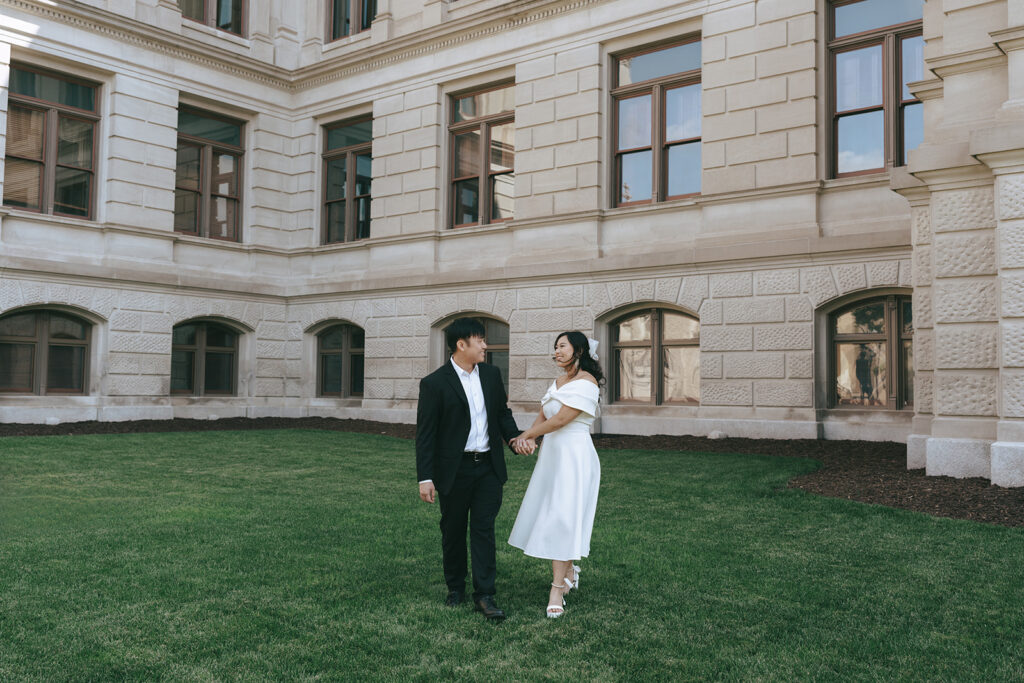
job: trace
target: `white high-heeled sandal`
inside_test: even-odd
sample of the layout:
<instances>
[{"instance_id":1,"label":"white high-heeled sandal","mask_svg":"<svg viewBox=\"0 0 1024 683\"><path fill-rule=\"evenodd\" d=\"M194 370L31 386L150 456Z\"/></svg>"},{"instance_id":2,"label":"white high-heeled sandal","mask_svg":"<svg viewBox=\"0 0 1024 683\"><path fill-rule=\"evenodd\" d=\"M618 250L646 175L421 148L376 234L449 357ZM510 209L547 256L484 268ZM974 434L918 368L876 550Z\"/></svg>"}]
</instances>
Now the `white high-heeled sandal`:
<instances>
[{"instance_id":1,"label":"white high-heeled sandal","mask_svg":"<svg viewBox=\"0 0 1024 683\"><path fill-rule=\"evenodd\" d=\"M579 588L579 579L581 568L577 565L573 564L572 567L573 573L573 577L571 581L572 585L571 591Z\"/></svg>"},{"instance_id":2,"label":"white high-heeled sandal","mask_svg":"<svg viewBox=\"0 0 1024 683\"><path fill-rule=\"evenodd\" d=\"M546 609L546 614L547 618L560 618L564 613L564 607L566 603L563 591L561 601L561 605L553 604L549 604ZM567 589L558 584L552 583L551 586L565 591ZM571 584L571 583L567 577L564 582Z\"/></svg>"}]
</instances>

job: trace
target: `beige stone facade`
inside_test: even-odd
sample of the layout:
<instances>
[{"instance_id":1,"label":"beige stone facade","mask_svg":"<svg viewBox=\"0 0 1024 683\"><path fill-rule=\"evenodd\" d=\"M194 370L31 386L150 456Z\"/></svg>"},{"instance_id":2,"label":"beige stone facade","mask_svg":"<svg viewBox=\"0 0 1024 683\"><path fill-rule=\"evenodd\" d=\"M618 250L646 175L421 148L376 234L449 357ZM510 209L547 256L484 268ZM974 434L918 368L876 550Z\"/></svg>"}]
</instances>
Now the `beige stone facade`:
<instances>
[{"instance_id":1,"label":"beige stone facade","mask_svg":"<svg viewBox=\"0 0 1024 683\"><path fill-rule=\"evenodd\" d=\"M682 312L700 320L699 405L623 404L607 393L599 430L620 433L679 433L782 438L845 438L908 441L908 466L956 476L984 476L1002 485L1024 485L1024 8L1006 0L928 0L924 5L925 78L911 86L924 105L924 141L903 165L881 172L833 179L827 3L822 0L381 0L371 29L331 43L324 39L328 3L248 0L242 37L186 20L170 0L0 1L0 85L14 63L56 71L99 84L95 209L89 220L0 208L0 316L20 310L67 310L92 324L88 386L82 395L0 394L0 422L317 415L413 422L419 380L444 358L440 325L458 314L483 314L509 326L509 395L524 422L553 374L549 350L557 332L578 327L611 348L613 320L644 306ZM638 206L615 206L614 55L692 35L701 39L701 194ZM832 408L830 314L861 298L887 295L913 295L914 407L893 410ZM452 230L450 96L497 83L515 83L514 220ZM177 115L185 105L244 121L240 241L226 242L174 232ZM372 220L369 240L321 245L324 125L372 115ZM221 397L176 396L170 393L172 328L189 320L217 320L239 332L236 395ZM363 397L318 397L316 334L331 322L353 323L366 333ZM0 89L0 136L7 130L7 89Z\"/></svg>"}]
</instances>

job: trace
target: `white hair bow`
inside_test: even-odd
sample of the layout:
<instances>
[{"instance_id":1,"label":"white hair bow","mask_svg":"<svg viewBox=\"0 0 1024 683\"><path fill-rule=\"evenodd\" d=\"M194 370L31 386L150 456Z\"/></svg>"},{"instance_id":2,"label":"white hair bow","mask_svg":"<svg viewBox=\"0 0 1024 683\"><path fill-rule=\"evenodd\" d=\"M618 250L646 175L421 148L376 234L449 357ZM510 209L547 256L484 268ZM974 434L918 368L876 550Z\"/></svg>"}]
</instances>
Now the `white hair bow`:
<instances>
[{"instance_id":1,"label":"white hair bow","mask_svg":"<svg viewBox=\"0 0 1024 683\"><path fill-rule=\"evenodd\" d=\"M594 361L598 361L599 357L597 351L599 344L600 343L596 340L588 337L589 349L589 355Z\"/></svg>"}]
</instances>

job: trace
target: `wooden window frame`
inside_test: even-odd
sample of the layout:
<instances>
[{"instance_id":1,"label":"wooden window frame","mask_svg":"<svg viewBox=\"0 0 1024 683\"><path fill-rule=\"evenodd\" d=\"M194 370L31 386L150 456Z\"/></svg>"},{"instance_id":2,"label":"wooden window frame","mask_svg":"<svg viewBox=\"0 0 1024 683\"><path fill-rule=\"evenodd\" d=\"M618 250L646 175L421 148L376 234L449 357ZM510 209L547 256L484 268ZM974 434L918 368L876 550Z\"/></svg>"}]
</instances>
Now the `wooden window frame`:
<instances>
[{"instance_id":1,"label":"wooden window frame","mask_svg":"<svg viewBox=\"0 0 1024 683\"><path fill-rule=\"evenodd\" d=\"M372 137L370 141L332 149L328 148L329 132L334 129L372 121L371 115L329 124L324 127L323 176L321 190L322 203L321 244L336 244L370 238L370 234L361 237L356 234L359 199L368 198L372 206L372 178L370 193L359 195L355 194L356 182L356 165L358 156L369 155L372 163ZM327 200L328 167L330 162L339 158L345 158L346 170L345 200ZM329 205L339 201L345 201L345 234L341 240L329 241Z\"/></svg>"},{"instance_id":2,"label":"wooden window frame","mask_svg":"<svg viewBox=\"0 0 1024 683\"><path fill-rule=\"evenodd\" d=\"M218 0L203 0L204 15L202 19L197 18L182 14L184 19L204 25L231 35L235 35L241 37L245 37L247 33L248 7L248 0L229 0L232 2L237 1L240 5L240 29L239 33L221 28L216 24L217 10L217 4Z\"/></svg>"},{"instance_id":3,"label":"wooden window frame","mask_svg":"<svg viewBox=\"0 0 1024 683\"><path fill-rule=\"evenodd\" d=\"M171 396L197 396L230 397L237 396L239 348L239 339L241 335L238 331L229 326L219 322L198 320L184 322L174 326L175 329L185 325L196 325L196 343L191 345L183 344L174 344L172 339L172 356L174 351L191 351L194 355L194 359L192 371L192 382L193 386L191 390L170 389ZM205 385L205 376L206 354L209 351L220 353L231 352L232 357L231 378L231 390L225 392L207 391ZM234 343L233 347L210 346L206 344L207 332L209 326L215 326L228 331L234 336Z\"/></svg>"},{"instance_id":4,"label":"wooden window frame","mask_svg":"<svg viewBox=\"0 0 1024 683\"><path fill-rule=\"evenodd\" d=\"M631 311L617 318L611 323L612 357L611 374L613 403L625 405L653 405L698 406L700 401L671 401L665 399L663 370L665 349L673 348L700 347L700 336L690 339L665 341L662 334L664 313L669 313L683 316L700 323L698 318L687 313L670 309L655 307L648 307ZM651 350L651 394L647 400L621 398L621 389L619 376L620 350L636 348ZM651 314L651 340L622 342L618 338L620 324L642 314Z\"/></svg>"},{"instance_id":5,"label":"wooden window frame","mask_svg":"<svg viewBox=\"0 0 1024 683\"><path fill-rule=\"evenodd\" d=\"M514 217L495 219L491 218L493 203L491 179L499 175L515 175L515 170L493 173L490 170L490 157L491 129L496 126L515 123L515 110L511 110L457 122L453 121L455 113L455 101L463 97L479 95L515 86L514 82L504 82L493 86L454 93L450 96L451 110L449 117L449 159L450 179L448 196L451 204L449 211L449 223L453 229L466 227L496 224L512 221ZM457 161L456 135L474 131L480 131L479 174L456 177ZM469 223L456 223L457 200L456 189L459 182L473 179L477 178L479 190L478 221Z\"/></svg>"},{"instance_id":6,"label":"wooden window frame","mask_svg":"<svg viewBox=\"0 0 1024 683\"><path fill-rule=\"evenodd\" d=\"M914 403L908 397L912 388L905 386L902 347L904 341L913 341L913 327L909 333L904 333L902 303L912 303L911 294L889 294L858 299L830 313L828 317L828 408L836 410L852 410L893 411L913 410ZM873 343L884 342L886 349L886 383L888 394L886 406L840 405L838 398L838 349L840 343ZM879 302L885 303L885 333L850 333L840 334L836 332L836 321L842 315L854 309Z\"/></svg>"},{"instance_id":7,"label":"wooden window frame","mask_svg":"<svg viewBox=\"0 0 1024 683\"><path fill-rule=\"evenodd\" d=\"M362 356L364 360L364 376L363 381L365 390L365 331L357 326L350 323L339 323L325 328L316 334L317 344L317 397L332 398L362 398L365 392L356 392L352 390L351 362L352 356ZM325 356L341 356L341 392L328 392L324 391L323 362ZM326 350L322 348L322 337L339 327L343 329L342 348ZM356 330L364 334L364 347L353 347L352 332Z\"/></svg>"},{"instance_id":8,"label":"wooden window frame","mask_svg":"<svg viewBox=\"0 0 1024 683\"><path fill-rule=\"evenodd\" d=\"M56 310L20 310L9 312L0 318L31 314L35 316L35 332L33 337L0 336L0 343L33 345L33 349L30 373L31 387L4 390L0 389L0 395L89 395L89 388L91 345L93 323L72 313ZM84 348L80 381L82 387L81 391L66 389L51 389L46 386L48 373L49 352L50 346L66 346ZM65 339L51 340L49 323L52 313L72 319L85 328L85 338L81 340Z\"/></svg>"},{"instance_id":9,"label":"wooden window frame","mask_svg":"<svg viewBox=\"0 0 1024 683\"><path fill-rule=\"evenodd\" d=\"M618 82L618 66L621 59L647 54L687 44L701 42L701 36L697 35L624 52L613 55L612 73L614 86L611 91L612 149L612 207L623 207L654 204L660 202L699 196L700 192L677 195L668 195L668 152L668 147L690 143L701 144L702 136L670 141L666 140L665 111L666 102L665 91L685 86L698 85L702 82L702 68L694 69L620 86ZM648 146L619 150L618 101L646 95L651 95L651 142ZM620 158L625 154L652 150L652 177L651 198L626 202L619 201L622 177Z\"/></svg>"},{"instance_id":10,"label":"wooden window frame","mask_svg":"<svg viewBox=\"0 0 1024 683\"><path fill-rule=\"evenodd\" d=\"M52 70L14 62L10 69L34 73L92 88L94 92L94 110L88 110L15 93L8 89L8 112L12 106L42 112L44 116L44 126L42 152L42 160L22 157L6 152L5 157L40 164L40 204L39 209L11 206L15 210L89 220L95 220L96 185L98 150L97 130L101 115L99 109L99 84ZM61 117L87 121L92 124L92 148L91 169L57 164L59 124ZM86 216L56 211L56 173L58 166L88 172L91 177L89 191L89 202Z\"/></svg>"},{"instance_id":11,"label":"wooden window frame","mask_svg":"<svg viewBox=\"0 0 1024 683\"><path fill-rule=\"evenodd\" d=\"M901 43L905 39L924 35L922 20L901 23L835 38L835 8L857 3L865 0L830 0L827 16L828 56L827 86L830 117L830 178L851 177L888 172L895 167L906 165L907 160L903 158L904 131L902 122L904 109L909 105L918 104L922 100L902 98L902 56ZM837 111L837 97L836 54L871 47L875 45L882 46L882 104L854 110ZM883 167L839 173L838 168L838 130L839 120L844 117L875 111L883 111Z\"/></svg>"},{"instance_id":12,"label":"wooden window frame","mask_svg":"<svg viewBox=\"0 0 1024 683\"><path fill-rule=\"evenodd\" d=\"M350 37L369 30L377 14L377 0L370 0L373 4L373 15L367 25L364 26L363 6L364 0L327 0L325 42L330 43ZM334 18L335 8L338 1L348 4L350 13L350 27L357 26L356 30L338 35L334 35Z\"/></svg>"},{"instance_id":13,"label":"wooden window frame","mask_svg":"<svg viewBox=\"0 0 1024 683\"><path fill-rule=\"evenodd\" d=\"M202 109L182 105L179 109L209 118L219 120L239 126L239 135L243 145L235 146L221 142L185 134L179 130L177 134L177 144L179 149L183 144L200 147L200 156L199 201L197 208L197 223L195 231L180 230L175 227L175 232L205 238L238 243L242 242L241 220L243 209L242 199L245 126L243 121ZM213 158L215 154L228 154L236 157L236 196L213 193ZM234 217L233 237L223 237L210 234L210 221L209 210L213 198L226 198L236 202L236 209ZM194 192L191 188L179 187L176 173L175 190Z\"/></svg>"}]
</instances>

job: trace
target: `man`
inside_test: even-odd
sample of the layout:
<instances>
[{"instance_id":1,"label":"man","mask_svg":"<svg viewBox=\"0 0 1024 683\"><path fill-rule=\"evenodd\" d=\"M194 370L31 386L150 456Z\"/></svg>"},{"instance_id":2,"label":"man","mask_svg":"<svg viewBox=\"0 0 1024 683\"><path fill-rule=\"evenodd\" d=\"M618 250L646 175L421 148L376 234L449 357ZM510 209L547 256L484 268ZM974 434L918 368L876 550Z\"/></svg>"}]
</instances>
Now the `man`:
<instances>
[{"instance_id":1,"label":"man","mask_svg":"<svg viewBox=\"0 0 1024 683\"><path fill-rule=\"evenodd\" d=\"M437 497L440 506L444 577L448 588L447 605L456 607L463 601L467 571L466 530L469 525L475 609L491 620L502 620L506 615L494 602L496 563L494 522L502 501L502 486L507 479L504 449L520 432L509 409L500 370L484 362L487 347L483 324L471 318L459 318L445 329L445 339L452 358L440 368L421 380L417 416L416 453L420 498L431 504Z\"/></svg>"}]
</instances>

